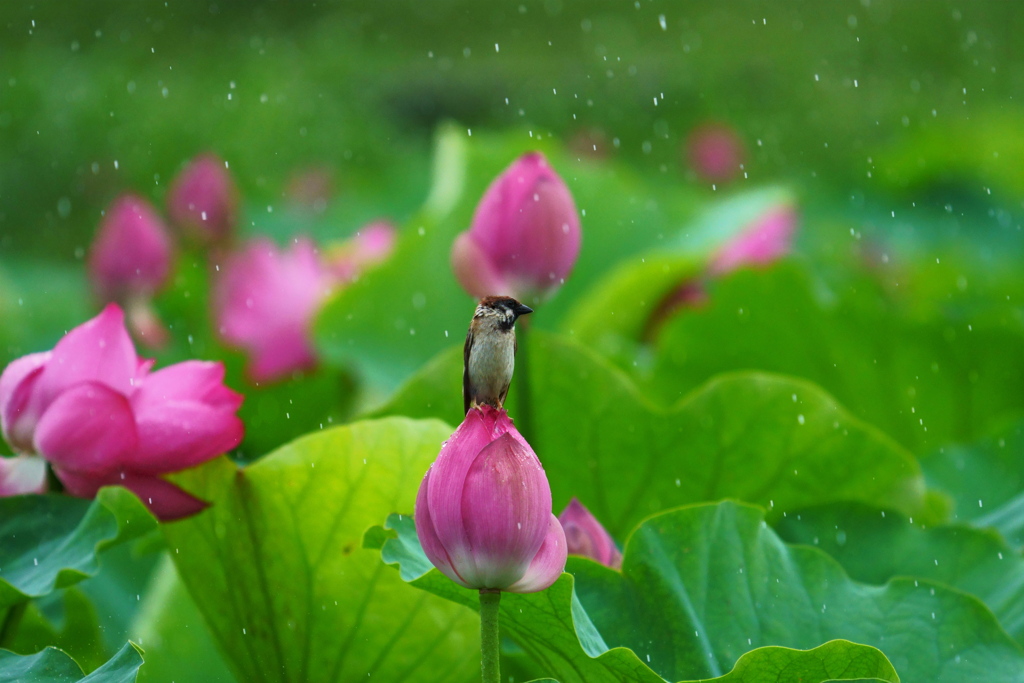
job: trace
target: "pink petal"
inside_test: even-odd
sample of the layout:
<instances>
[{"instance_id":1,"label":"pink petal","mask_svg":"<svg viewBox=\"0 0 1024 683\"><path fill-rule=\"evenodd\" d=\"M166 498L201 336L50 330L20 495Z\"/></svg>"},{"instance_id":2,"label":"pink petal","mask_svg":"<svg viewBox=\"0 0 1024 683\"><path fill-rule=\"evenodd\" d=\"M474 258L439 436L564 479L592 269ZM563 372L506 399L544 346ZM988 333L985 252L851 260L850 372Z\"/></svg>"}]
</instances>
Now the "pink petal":
<instances>
[{"instance_id":1,"label":"pink petal","mask_svg":"<svg viewBox=\"0 0 1024 683\"><path fill-rule=\"evenodd\" d=\"M189 494L177 486L159 477L135 474L128 472L113 472L100 476L92 476L56 468L55 472L70 494L84 498L93 498L102 486L120 485L130 490L162 521L172 521L196 514L208 507L208 503Z\"/></svg>"},{"instance_id":2,"label":"pink petal","mask_svg":"<svg viewBox=\"0 0 1024 683\"><path fill-rule=\"evenodd\" d=\"M167 197L168 212L174 223L202 242L207 244L222 243L230 238L237 222L238 192L224 162L215 155L208 153L195 157L172 181Z\"/></svg>"},{"instance_id":3,"label":"pink petal","mask_svg":"<svg viewBox=\"0 0 1024 683\"><path fill-rule=\"evenodd\" d=\"M168 231L154 208L145 200L135 195L123 195L116 200L108 210L101 224L90 251L89 262L90 279L102 300L119 300L131 295L151 295L164 285L170 273L172 254L172 247Z\"/></svg>"},{"instance_id":4,"label":"pink petal","mask_svg":"<svg viewBox=\"0 0 1024 683\"><path fill-rule=\"evenodd\" d=\"M769 210L745 228L741 233L722 248L712 261L711 271L716 274L723 274L747 265L767 265L789 253L797 226L797 211L792 205L782 205Z\"/></svg>"},{"instance_id":5,"label":"pink petal","mask_svg":"<svg viewBox=\"0 0 1024 683\"><path fill-rule=\"evenodd\" d=\"M507 285L506 291L485 294L509 294L528 301L542 298L556 289L569 274L578 256L581 240L579 216L571 194L565 184L540 153L533 152L520 157L488 187L474 214L470 233L480 252L486 255L486 261ZM467 256L460 256L460 261L471 264Z\"/></svg>"},{"instance_id":6,"label":"pink petal","mask_svg":"<svg viewBox=\"0 0 1024 683\"><path fill-rule=\"evenodd\" d=\"M205 404L213 408L219 408L232 412L239 408L244 396L224 386L224 368L222 363L205 361L189 360L169 366L146 376L139 389L130 397L133 408L140 417L151 409L158 408L169 401L193 401Z\"/></svg>"},{"instance_id":7,"label":"pink petal","mask_svg":"<svg viewBox=\"0 0 1024 683\"><path fill-rule=\"evenodd\" d=\"M43 493L47 490L46 471L46 463L42 458L32 455L20 455L15 457L0 457L0 497L28 494L38 494Z\"/></svg>"},{"instance_id":8,"label":"pink petal","mask_svg":"<svg viewBox=\"0 0 1024 683\"><path fill-rule=\"evenodd\" d=\"M451 265L456 278L459 283L467 293L476 298L495 295L513 295L509 288L490 262L488 257L476 243L471 233L467 231L460 234L453 244L451 256Z\"/></svg>"},{"instance_id":9,"label":"pink petal","mask_svg":"<svg viewBox=\"0 0 1024 683\"><path fill-rule=\"evenodd\" d=\"M303 327L282 328L269 333L263 338L249 345L251 361L247 369L248 376L256 383L269 382L290 375L295 372L311 370L316 366L318 359L308 331Z\"/></svg>"},{"instance_id":10,"label":"pink petal","mask_svg":"<svg viewBox=\"0 0 1024 683\"><path fill-rule=\"evenodd\" d=\"M477 587L502 588L520 580L547 534L551 512L551 494L543 469L531 450L506 433L483 449L466 475L462 496L462 515L476 571L474 578L462 574Z\"/></svg>"},{"instance_id":11,"label":"pink petal","mask_svg":"<svg viewBox=\"0 0 1024 683\"><path fill-rule=\"evenodd\" d=\"M254 358L249 372L260 379L271 379L311 365L316 360L310 336L313 317L333 287L332 277L320 263L313 242L299 239L288 251L280 251L269 241L259 240L229 258L214 288L214 305L219 333L227 343L247 349Z\"/></svg>"},{"instance_id":12,"label":"pink petal","mask_svg":"<svg viewBox=\"0 0 1024 683\"><path fill-rule=\"evenodd\" d=\"M28 355L11 362L0 376L0 425L7 441L16 451L26 453L32 452L32 440L35 427L42 410L42 406L39 394L35 389L39 377L45 365L51 357L51 352L42 352Z\"/></svg>"},{"instance_id":13,"label":"pink petal","mask_svg":"<svg viewBox=\"0 0 1024 683\"><path fill-rule=\"evenodd\" d=\"M234 408L225 410L194 401L170 401L161 405L149 407L135 417L138 437L138 448L122 460L124 466L134 472L145 474L158 474L176 471L192 467L233 449L241 442L244 434L243 422L234 414Z\"/></svg>"},{"instance_id":14,"label":"pink petal","mask_svg":"<svg viewBox=\"0 0 1024 683\"><path fill-rule=\"evenodd\" d=\"M621 554L615 545L614 541L597 519L574 497L558 519L565 533L567 551L572 554L588 557L606 566L618 569L621 565Z\"/></svg>"},{"instance_id":15,"label":"pink petal","mask_svg":"<svg viewBox=\"0 0 1024 683\"><path fill-rule=\"evenodd\" d=\"M432 520L427 502L427 494L431 470L428 470L421 483L418 493L414 511L414 515L417 533L420 543L427 557L436 568L449 578L462 586L470 588L453 565L447 551L437 534Z\"/></svg>"},{"instance_id":16,"label":"pink petal","mask_svg":"<svg viewBox=\"0 0 1024 683\"><path fill-rule=\"evenodd\" d=\"M126 397L132 392L139 366L139 360L124 324L123 313L117 305L109 303L99 315L68 332L57 344L38 381L37 389L43 409L65 389L81 382L94 382L103 384Z\"/></svg>"},{"instance_id":17,"label":"pink petal","mask_svg":"<svg viewBox=\"0 0 1024 683\"><path fill-rule=\"evenodd\" d=\"M470 546L463 519L461 502L466 475L480 451L490 443L491 424L486 424L482 411L471 410L452 436L445 442L438 457L431 467L429 479L425 482L426 490L426 504L435 533L448 554L451 563L463 573L475 568L470 554Z\"/></svg>"},{"instance_id":18,"label":"pink petal","mask_svg":"<svg viewBox=\"0 0 1024 683\"><path fill-rule=\"evenodd\" d=\"M35 431L34 450L55 465L72 471L99 473L113 471L138 448L138 440L133 412L127 398L105 385L97 382L85 382L63 392L50 404L41 417Z\"/></svg>"},{"instance_id":19,"label":"pink petal","mask_svg":"<svg viewBox=\"0 0 1024 683\"><path fill-rule=\"evenodd\" d=\"M522 578L504 590L516 593L529 593L544 590L554 583L560 576L564 569L567 557L566 541L562 527L552 513L549 522L548 531L539 550L534 557Z\"/></svg>"}]
</instances>

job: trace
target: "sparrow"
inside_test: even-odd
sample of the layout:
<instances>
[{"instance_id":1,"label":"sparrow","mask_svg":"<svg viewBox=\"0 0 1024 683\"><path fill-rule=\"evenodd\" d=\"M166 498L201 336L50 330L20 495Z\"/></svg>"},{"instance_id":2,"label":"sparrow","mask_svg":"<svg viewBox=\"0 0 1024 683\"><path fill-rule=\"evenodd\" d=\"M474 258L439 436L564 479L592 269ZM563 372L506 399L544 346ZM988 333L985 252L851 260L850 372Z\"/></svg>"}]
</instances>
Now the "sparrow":
<instances>
[{"instance_id":1,"label":"sparrow","mask_svg":"<svg viewBox=\"0 0 1024 683\"><path fill-rule=\"evenodd\" d=\"M463 395L465 413L475 407L486 404L500 409L507 395L514 369L514 359L517 348L514 326L519 316L534 312L531 308L510 297L504 296L490 296L482 299L478 305L468 331L464 347Z\"/></svg>"}]
</instances>

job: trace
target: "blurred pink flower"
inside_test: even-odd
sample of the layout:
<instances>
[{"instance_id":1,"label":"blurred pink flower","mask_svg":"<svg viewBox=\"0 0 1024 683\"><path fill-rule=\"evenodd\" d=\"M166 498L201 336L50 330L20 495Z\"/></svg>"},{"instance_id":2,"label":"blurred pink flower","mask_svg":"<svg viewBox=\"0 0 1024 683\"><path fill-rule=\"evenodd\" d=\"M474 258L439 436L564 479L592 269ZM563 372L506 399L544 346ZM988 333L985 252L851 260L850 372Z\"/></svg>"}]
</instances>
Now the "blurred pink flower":
<instances>
[{"instance_id":1,"label":"blurred pink flower","mask_svg":"<svg viewBox=\"0 0 1024 683\"><path fill-rule=\"evenodd\" d=\"M123 301L135 296L150 297L166 284L171 269L172 249L171 239L163 222L150 203L138 196L128 194L120 197L110 206L101 222L90 251L88 265L90 279L99 297L105 301Z\"/></svg>"},{"instance_id":2,"label":"blurred pink flower","mask_svg":"<svg viewBox=\"0 0 1024 683\"><path fill-rule=\"evenodd\" d=\"M167 332L152 308L151 297L164 287L170 275L173 251L171 239L163 222L149 202L137 196L128 194L120 197L109 207L94 239L89 255L88 268L91 282L98 297L103 303L116 302L125 308L130 326L140 340L153 347L160 347L166 342Z\"/></svg>"},{"instance_id":3,"label":"blurred pink flower","mask_svg":"<svg viewBox=\"0 0 1024 683\"><path fill-rule=\"evenodd\" d=\"M567 545L568 553L588 557L608 567L619 569L622 563L622 556L610 535L586 507L574 497L558 518L564 531Z\"/></svg>"},{"instance_id":4,"label":"blurred pink flower","mask_svg":"<svg viewBox=\"0 0 1024 683\"><path fill-rule=\"evenodd\" d=\"M721 248L713 258L709 268L712 274L721 275L748 265L764 266L780 259L790 252L798 223L797 209L791 204L783 203L769 209L745 227L740 232Z\"/></svg>"},{"instance_id":5,"label":"blurred pink flower","mask_svg":"<svg viewBox=\"0 0 1024 683\"><path fill-rule=\"evenodd\" d=\"M43 493L47 490L46 471L46 465L44 460L36 455L22 455L11 457L0 457L0 497L37 493Z\"/></svg>"},{"instance_id":6,"label":"blurred pink flower","mask_svg":"<svg viewBox=\"0 0 1024 683\"><path fill-rule=\"evenodd\" d=\"M570 274L580 250L581 231L578 213L569 189L538 151L521 156L490 184L477 207L469 230L460 234L454 242L451 257L453 270L462 287L472 296L478 298L491 295L508 295L533 306L550 297Z\"/></svg>"},{"instance_id":7,"label":"blurred pink flower","mask_svg":"<svg viewBox=\"0 0 1024 683\"><path fill-rule=\"evenodd\" d=\"M121 308L111 303L96 317L68 332L51 351L32 354L11 362L0 377L0 425L8 442L17 452L38 454L48 461L71 495L91 498L102 485L122 485L133 491L162 520L174 519L197 513L207 505L159 476L198 465L237 446L243 435L243 426L236 414L243 397L224 386L222 364L188 360L151 373L152 361L139 359L125 328Z\"/></svg>"},{"instance_id":8,"label":"blurred pink flower","mask_svg":"<svg viewBox=\"0 0 1024 683\"><path fill-rule=\"evenodd\" d=\"M334 278L320 261L314 244L306 239L296 239L288 250L280 250L268 240L261 239L252 242L229 256L214 284L213 301L217 329L225 342L246 350L249 355L248 374L256 382L271 381L314 366L317 360L311 337L314 316L335 285Z\"/></svg>"},{"instance_id":9,"label":"blurred pink flower","mask_svg":"<svg viewBox=\"0 0 1024 683\"><path fill-rule=\"evenodd\" d=\"M686 146L686 157L689 165L702 180L713 183L725 183L739 176L746 154L742 140L733 128L721 123L707 123L693 129L687 139Z\"/></svg>"},{"instance_id":10,"label":"blurred pink flower","mask_svg":"<svg viewBox=\"0 0 1024 683\"><path fill-rule=\"evenodd\" d=\"M397 231L389 221L379 220L370 223L363 227L350 239L343 243L329 249L325 259L332 274L342 283L352 282L367 268L380 263L387 259L394 249L397 239Z\"/></svg>"},{"instance_id":11,"label":"blurred pink flower","mask_svg":"<svg viewBox=\"0 0 1024 683\"><path fill-rule=\"evenodd\" d=\"M225 245L231 241L237 223L238 191L222 159L211 153L195 156L171 183L167 197L168 212L176 226L194 240L203 245Z\"/></svg>"},{"instance_id":12,"label":"blurred pink flower","mask_svg":"<svg viewBox=\"0 0 1024 683\"><path fill-rule=\"evenodd\" d=\"M458 584L471 589L496 589L520 593L539 592L554 583L563 571L566 559L566 540L561 526L551 511L551 494L544 470L533 451L516 429L506 412L486 406L470 410L462 424L443 446L440 453L421 483L415 507L415 518L418 537L426 555L439 570Z\"/></svg>"}]
</instances>

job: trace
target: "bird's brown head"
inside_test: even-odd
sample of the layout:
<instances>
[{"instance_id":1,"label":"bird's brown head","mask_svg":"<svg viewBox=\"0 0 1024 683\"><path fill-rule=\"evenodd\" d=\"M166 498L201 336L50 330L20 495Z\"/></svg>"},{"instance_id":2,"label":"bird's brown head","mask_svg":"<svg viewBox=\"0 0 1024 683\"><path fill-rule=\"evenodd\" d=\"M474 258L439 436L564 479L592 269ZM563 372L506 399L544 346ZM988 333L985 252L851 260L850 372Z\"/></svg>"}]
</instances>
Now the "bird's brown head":
<instances>
[{"instance_id":1,"label":"bird's brown head","mask_svg":"<svg viewBox=\"0 0 1024 683\"><path fill-rule=\"evenodd\" d=\"M490 296L482 299L477 306L474 318L494 318L502 327L509 329L513 326L518 317L533 312L531 308L508 296Z\"/></svg>"}]
</instances>

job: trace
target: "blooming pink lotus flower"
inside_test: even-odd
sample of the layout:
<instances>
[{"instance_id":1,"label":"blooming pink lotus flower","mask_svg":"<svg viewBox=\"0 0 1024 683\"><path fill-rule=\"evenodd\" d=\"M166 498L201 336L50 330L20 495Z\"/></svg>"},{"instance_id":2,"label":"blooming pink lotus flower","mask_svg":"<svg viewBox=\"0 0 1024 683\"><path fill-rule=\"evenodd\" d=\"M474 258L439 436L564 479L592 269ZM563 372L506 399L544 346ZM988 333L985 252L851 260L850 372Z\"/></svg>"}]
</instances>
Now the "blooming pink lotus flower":
<instances>
[{"instance_id":1,"label":"blooming pink lotus flower","mask_svg":"<svg viewBox=\"0 0 1024 683\"><path fill-rule=\"evenodd\" d=\"M195 157L171 183L167 198L168 211L173 222L188 235L202 245L224 244L230 241L237 223L238 191L222 159L211 153Z\"/></svg>"},{"instance_id":2,"label":"blooming pink lotus flower","mask_svg":"<svg viewBox=\"0 0 1024 683\"><path fill-rule=\"evenodd\" d=\"M463 422L446 443L421 483L415 507L415 519L419 540L428 558L442 573L464 587L526 593L540 591L551 585L560 575L566 562L566 540L560 524L551 511L551 493L544 471L536 455L516 429L505 411L484 406L470 411Z\"/></svg>"},{"instance_id":3,"label":"blooming pink lotus flower","mask_svg":"<svg viewBox=\"0 0 1024 683\"><path fill-rule=\"evenodd\" d=\"M588 557L608 567L619 569L622 563L622 556L610 535L590 512L574 497L558 518L564 531L567 545L568 553Z\"/></svg>"},{"instance_id":4,"label":"blooming pink lotus flower","mask_svg":"<svg viewBox=\"0 0 1024 683\"><path fill-rule=\"evenodd\" d=\"M19 455L14 457L0 457L0 497L11 496L34 493L44 493L47 488L45 460L34 455Z\"/></svg>"},{"instance_id":5,"label":"blooming pink lotus flower","mask_svg":"<svg viewBox=\"0 0 1024 683\"><path fill-rule=\"evenodd\" d=\"M397 231L391 223L383 220L377 220L363 227L349 240L330 249L326 255L326 260L331 273L342 283L352 282L367 268L380 263L387 259L394 249L397 238Z\"/></svg>"},{"instance_id":6,"label":"blooming pink lotus flower","mask_svg":"<svg viewBox=\"0 0 1024 683\"><path fill-rule=\"evenodd\" d=\"M131 194L119 197L108 210L91 247L88 265L90 279L98 297L103 302L116 302L125 307L131 327L140 339L149 345L158 347L167 341L167 332L152 309L150 298L165 285L170 274L173 250L170 237L163 222L149 202Z\"/></svg>"},{"instance_id":7,"label":"blooming pink lotus flower","mask_svg":"<svg viewBox=\"0 0 1024 683\"><path fill-rule=\"evenodd\" d=\"M477 207L469 230L460 234L454 242L451 257L453 270L462 287L475 298L493 295L510 295L530 305L539 304L555 292L572 270L580 250L581 232L577 209L568 188L539 152L532 152L521 156L489 186Z\"/></svg>"},{"instance_id":8,"label":"blooming pink lotus flower","mask_svg":"<svg viewBox=\"0 0 1024 683\"><path fill-rule=\"evenodd\" d=\"M122 485L134 492L162 520L176 519L201 511L207 505L159 476L197 465L235 447L243 437L243 426L236 414L243 397L223 385L223 367L220 363L185 361L151 373L152 361L139 359L125 328L121 308L111 303L96 317L65 334L52 351L30 354L11 363L0 376L0 425L8 442L17 452L37 454L50 463L70 494L91 498L102 485Z\"/></svg>"},{"instance_id":9,"label":"blooming pink lotus flower","mask_svg":"<svg viewBox=\"0 0 1024 683\"><path fill-rule=\"evenodd\" d=\"M271 381L314 366L317 360L311 337L313 317L334 286L334 278L320 261L315 247L310 240L297 239L288 250L280 250L268 240L262 239L250 243L241 250L229 256L214 284L213 301L215 318L220 336L229 344L245 349L250 355L248 374L256 382Z\"/></svg>"},{"instance_id":10,"label":"blooming pink lotus flower","mask_svg":"<svg viewBox=\"0 0 1024 683\"><path fill-rule=\"evenodd\" d=\"M741 171L745 156L744 146L742 140L733 128L720 123L709 123L696 127L688 137L686 145L686 155L689 165L702 180L713 183L725 183L737 177Z\"/></svg>"},{"instance_id":11,"label":"blooming pink lotus flower","mask_svg":"<svg viewBox=\"0 0 1024 683\"><path fill-rule=\"evenodd\" d=\"M770 208L741 230L739 234L722 247L713 258L710 267L711 274L721 275L748 265L768 265L787 255L790 251L798 223L797 210L792 204L785 202Z\"/></svg>"}]
</instances>

